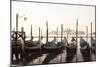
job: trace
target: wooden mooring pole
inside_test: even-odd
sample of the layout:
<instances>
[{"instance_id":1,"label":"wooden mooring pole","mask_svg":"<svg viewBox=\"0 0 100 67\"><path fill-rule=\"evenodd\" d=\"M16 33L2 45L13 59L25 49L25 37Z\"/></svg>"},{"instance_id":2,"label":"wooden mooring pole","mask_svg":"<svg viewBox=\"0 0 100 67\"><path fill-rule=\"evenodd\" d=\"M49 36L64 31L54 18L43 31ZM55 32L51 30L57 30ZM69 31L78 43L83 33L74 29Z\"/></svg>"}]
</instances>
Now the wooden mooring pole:
<instances>
[{"instance_id":1,"label":"wooden mooring pole","mask_svg":"<svg viewBox=\"0 0 100 67\"><path fill-rule=\"evenodd\" d=\"M88 43L88 26L86 26L86 40Z\"/></svg>"},{"instance_id":2,"label":"wooden mooring pole","mask_svg":"<svg viewBox=\"0 0 100 67\"><path fill-rule=\"evenodd\" d=\"M61 24L61 41L62 43L63 33L63 24Z\"/></svg>"},{"instance_id":3,"label":"wooden mooring pole","mask_svg":"<svg viewBox=\"0 0 100 67\"><path fill-rule=\"evenodd\" d=\"M78 53L78 18L76 21L76 49L77 47L76 52L76 61L78 61L78 57L77 59Z\"/></svg>"},{"instance_id":4,"label":"wooden mooring pole","mask_svg":"<svg viewBox=\"0 0 100 67\"><path fill-rule=\"evenodd\" d=\"M42 29L41 31L41 41L43 37L42 33Z\"/></svg>"},{"instance_id":5,"label":"wooden mooring pole","mask_svg":"<svg viewBox=\"0 0 100 67\"><path fill-rule=\"evenodd\" d=\"M32 24L31 27L31 34L30 32L31 38L31 42L33 40L33 36L32 29Z\"/></svg>"},{"instance_id":6,"label":"wooden mooring pole","mask_svg":"<svg viewBox=\"0 0 100 67\"><path fill-rule=\"evenodd\" d=\"M17 45L18 35L18 14L16 14L16 29L15 36L16 34L15 41L14 45L15 44L16 53L17 51L17 47L18 49ZM17 55L16 60L18 60L18 56Z\"/></svg>"},{"instance_id":7,"label":"wooden mooring pole","mask_svg":"<svg viewBox=\"0 0 100 67\"><path fill-rule=\"evenodd\" d=\"M32 28L32 24L31 27L31 34L30 32L31 36L31 42L33 38Z\"/></svg>"},{"instance_id":8,"label":"wooden mooring pole","mask_svg":"<svg viewBox=\"0 0 100 67\"><path fill-rule=\"evenodd\" d=\"M23 52L24 50L25 41L24 37L25 33L24 35L24 28L23 27L21 28L22 32L22 41L23 39L22 47Z\"/></svg>"},{"instance_id":9,"label":"wooden mooring pole","mask_svg":"<svg viewBox=\"0 0 100 67\"><path fill-rule=\"evenodd\" d=\"M48 45L48 21L46 21L46 42Z\"/></svg>"},{"instance_id":10,"label":"wooden mooring pole","mask_svg":"<svg viewBox=\"0 0 100 67\"><path fill-rule=\"evenodd\" d=\"M92 47L92 21L91 24L91 44L90 48ZM92 56L92 49L90 49L90 56L91 58Z\"/></svg>"},{"instance_id":11,"label":"wooden mooring pole","mask_svg":"<svg viewBox=\"0 0 100 67\"><path fill-rule=\"evenodd\" d=\"M18 30L18 14L16 14L16 33Z\"/></svg>"},{"instance_id":12,"label":"wooden mooring pole","mask_svg":"<svg viewBox=\"0 0 100 67\"><path fill-rule=\"evenodd\" d=\"M68 34L69 36L68 27L67 29L67 41L68 39Z\"/></svg>"},{"instance_id":13,"label":"wooden mooring pole","mask_svg":"<svg viewBox=\"0 0 100 67\"><path fill-rule=\"evenodd\" d=\"M57 42L58 40L58 26L57 28Z\"/></svg>"},{"instance_id":14,"label":"wooden mooring pole","mask_svg":"<svg viewBox=\"0 0 100 67\"><path fill-rule=\"evenodd\" d=\"M25 48L24 50L25 44L25 37L24 28L23 27L21 28L22 32L22 42L23 40L22 45L22 62L24 65L25 57Z\"/></svg>"},{"instance_id":15,"label":"wooden mooring pole","mask_svg":"<svg viewBox=\"0 0 100 67\"><path fill-rule=\"evenodd\" d=\"M17 49L17 45L18 35L17 37L18 33L18 14L16 14L16 33L15 44Z\"/></svg>"},{"instance_id":16,"label":"wooden mooring pole","mask_svg":"<svg viewBox=\"0 0 100 67\"><path fill-rule=\"evenodd\" d=\"M41 40L40 35L40 26L39 29L39 44Z\"/></svg>"},{"instance_id":17,"label":"wooden mooring pole","mask_svg":"<svg viewBox=\"0 0 100 67\"><path fill-rule=\"evenodd\" d=\"M92 21L91 23L91 45L92 43Z\"/></svg>"}]
</instances>

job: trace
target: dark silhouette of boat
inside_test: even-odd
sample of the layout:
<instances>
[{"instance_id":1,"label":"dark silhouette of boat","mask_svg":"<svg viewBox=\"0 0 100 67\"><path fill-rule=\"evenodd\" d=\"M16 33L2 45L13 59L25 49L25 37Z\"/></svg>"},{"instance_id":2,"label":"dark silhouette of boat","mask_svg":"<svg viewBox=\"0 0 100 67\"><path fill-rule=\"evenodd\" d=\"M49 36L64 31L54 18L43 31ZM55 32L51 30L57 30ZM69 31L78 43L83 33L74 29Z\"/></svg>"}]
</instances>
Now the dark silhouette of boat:
<instances>
[{"instance_id":1,"label":"dark silhouette of boat","mask_svg":"<svg viewBox=\"0 0 100 67\"><path fill-rule=\"evenodd\" d=\"M71 53L75 54L77 49L76 40L75 41L74 37L72 37L71 43L67 43L66 49L67 53Z\"/></svg>"},{"instance_id":2,"label":"dark silhouette of boat","mask_svg":"<svg viewBox=\"0 0 100 67\"><path fill-rule=\"evenodd\" d=\"M48 42L48 22L46 20L46 42L42 47L42 51L47 52L51 52L62 51L63 48L64 50L64 43L62 41L62 31L61 34L61 42L57 42L57 40L55 36L54 39L50 42ZM61 25L61 32L63 29L63 25ZM58 33L58 28L57 30L57 35ZM58 39L58 34L57 37Z\"/></svg>"},{"instance_id":3,"label":"dark silhouette of boat","mask_svg":"<svg viewBox=\"0 0 100 67\"><path fill-rule=\"evenodd\" d=\"M91 39L91 47L92 53L94 53L95 55L96 51L96 40L92 38Z\"/></svg>"},{"instance_id":4,"label":"dark silhouette of boat","mask_svg":"<svg viewBox=\"0 0 100 67\"><path fill-rule=\"evenodd\" d=\"M53 41L52 39L52 41L47 43L42 46L42 50L46 52L56 52L57 50L57 52L62 50L64 47L63 42L56 42L56 38L55 36Z\"/></svg>"},{"instance_id":5,"label":"dark silhouette of boat","mask_svg":"<svg viewBox=\"0 0 100 67\"><path fill-rule=\"evenodd\" d=\"M25 41L25 52L30 53L35 53L39 52L40 53L42 48L40 47L43 45L42 41L43 37L40 37L40 26L39 29L39 40L37 41L33 41L32 30L32 24L31 26L31 39L27 41Z\"/></svg>"},{"instance_id":6,"label":"dark silhouette of boat","mask_svg":"<svg viewBox=\"0 0 100 67\"><path fill-rule=\"evenodd\" d=\"M67 63L72 62L72 60L74 57L76 53L77 48L76 44L76 40L75 40L73 36L71 42L72 43L68 43L67 39L66 38L65 36L64 39L62 41L64 45L65 48L66 46L66 53L67 51L66 56L66 62L69 62Z\"/></svg>"},{"instance_id":7,"label":"dark silhouette of boat","mask_svg":"<svg viewBox=\"0 0 100 67\"><path fill-rule=\"evenodd\" d=\"M25 41L25 51L28 53L34 52L34 53L41 50L41 44L37 41Z\"/></svg>"},{"instance_id":8,"label":"dark silhouette of boat","mask_svg":"<svg viewBox=\"0 0 100 67\"><path fill-rule=\"evenodd\" d=\"M66 62L68 63L73 62L73 59L75 55L75 52L72 53L68 52L67 51L66 58Z\"/></svg>"},{"instance_id":9,"label":"dark silhouette of boat","mask_svg":"<svg viewBox=\"0 0 100 67\"><path fill-rule=\"evenodd\" d=\"M91 53L90 52L91 50L88 42L86 42L81 36L80 39L80 50L83 57L83 60L86 61L90 61L91 59Z\"/></svg>"}]
</instances>

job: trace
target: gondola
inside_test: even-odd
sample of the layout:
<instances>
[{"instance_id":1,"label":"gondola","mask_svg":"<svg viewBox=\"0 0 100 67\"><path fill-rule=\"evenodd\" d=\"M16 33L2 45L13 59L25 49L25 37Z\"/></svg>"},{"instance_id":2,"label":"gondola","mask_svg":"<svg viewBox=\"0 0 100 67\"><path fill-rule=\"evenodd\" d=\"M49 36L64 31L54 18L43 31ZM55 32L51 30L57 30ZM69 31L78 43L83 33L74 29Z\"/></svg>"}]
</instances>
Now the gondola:
<instances>
[{"instance_id":1,"label":"gondola","mask_svg":"<svg viewBox=\"0 0 100 67\"><path fill-rule=\"evenodd\" d=\"M90 54L91 49L88 42L86 42L82 37L80 40L80 50L83 57L84 61L90 61L91 57L91 52Z\"/></svg>"},{"instance_id":2,"label":"gondola","mask_svg":"<svg viewBox=\"0 0 100 67\"><path fill-rule=\"evenodd\" d=\"M25 41L25 49L24 47L25 51L25 52L30 53L35 53L40 52L41 48L41 44L37 41Z\"/></svg>"},{"instance_id":3,"label":"gondola","mask_svg":"<svg viewBox=\"0 0 100 67\"><path fill-rule=\"evenodd\" d=\"M67 54L66 55L66 62L68 63L73 62L73 59L76 54L76 48L72 48L68 47L66 50Z\"/></svg>"},{"instance_id":4,"label":"gondola","mask_svg":"<svg viewBox=\"0 0 100 67\"><path fill-rule=\"evenodd\" d=\"M62 51L64 47L62 42L59 42L55 44L51 43L53 42L48 42L48 44L44 44L44 46L42 48L43 51L48 53L49 52L61 52Z\"/></svg>"},{"instance_id":5,"label":"gondola","mask_svg":"<svg viewBox=\"0 0 100 67\"><path fill-rule=\"evenodd\" d=\"M91 41L91 49L92 53L94 53L95 55L96 51L96 40L92 38Z\"/></svg>"},{"instance_id":6,"label":"gondola","mask_svg":"<svg viewBox=\"0 0 100 67\"><path fill-rule=\"evenodd\" d=\"M72 62L72 60L74 57L77 51L76 41L71 41L71 43L67 43L66 50L67 53L66 60L67 63Z\"/></svg>"},{"instance_id":7,"label":"gondola","mask_svg":"<svg viewBox=\"0 0 100 67\"><path fill-rule=\"evenodd\" d=\"M30 36L31 34L31 39L27 41L25 41L25 52L28 53L41 53L41 48L42 42L40 41L44 38L42 37L40 37L40 26L39 29L39 40L37 41L33 41L32 28L32 24L31 27L31 31Z\"/></svg>"},{"instance_id":8,"label":"gondola","mask_svg":"<svg viewBox=\"0 0 100 67\"><path fill-rule=\"evenodd\" d=\"M42 51L49 52L61 52L64 48L65 47L63 42L57 42L56 37L53 38L55 39L50 42L47 42L47 43L43 45L42 49L44 50Z\"/></svg>"},{"instance_id":9,"label":"gondola","mask_svg":"<svg viewBox=\"0 0 100 67\"><path fill-rule=\"evenodd\" d=\"M82 53L89 52L90 52L90 47L88 42L86 42L82 37L80 40L80 49Z\"/></svg>"},{"instance_id":10,"label":"gondola","mask_svg":"<svg viewBox=\"0 0 100 67\"><path fill-rule=\"evenodd\" d=\"M76 42L75 41L70 43L66 46L66 49L67 53L71 53L76 54L77 46L76 47Z\"/></svg>"},{"instance_id":11,"label":"gondola","mask_svg":"<svg viewBox=\"0 0 100 67\"><path fill-rule=\"evenodd\" d=\"M72 37L71 43L66 42L68 43L67 44L66 49L67 53L71 53L76 54L77 47L76 43L76 39L75 41L74 37Z\"/></svg>"},{"instance_id":12,"label":"gondola","mask_svg":"<svg viewBox=\"0 0 100 67\"><path fill-rule=\"evenodd\" d=\"M45 53L53 52L57 52L62 51L62 50L64 47L64 45L62 41L61 42L57 42L56 37L53 38L55 39L50 42L48 42L48 22L46 20L46 29L47 27L46 32L46 42L42 47L42 51L47 52ZM57 39L58 37L58 27L57 29ZM63 26L64 25L61 25L61 31ZM62 38L62 31L61 33L61 40Z\"/></svg>"}]
</instances>

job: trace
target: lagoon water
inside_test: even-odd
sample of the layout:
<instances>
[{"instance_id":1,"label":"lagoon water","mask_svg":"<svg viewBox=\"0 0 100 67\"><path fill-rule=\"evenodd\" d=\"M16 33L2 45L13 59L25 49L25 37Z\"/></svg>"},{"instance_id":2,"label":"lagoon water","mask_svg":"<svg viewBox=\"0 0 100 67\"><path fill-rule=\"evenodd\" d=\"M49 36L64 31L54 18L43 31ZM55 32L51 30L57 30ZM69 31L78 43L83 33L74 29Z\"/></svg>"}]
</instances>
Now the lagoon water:
<instances>
[{"instance_id":1,"label":"lagoon water","mask_svg":"<svg viewBox=\"0 0 100 67\"><path fill-rule=\"evenodd\" d=\"M85 58L83 57L81 52L80 49L80 44L79 46L80 42L79 44L80 38L78 38L78 48L77 46L78 50L77 48L77 53L73 55L74 54L67 54L66 49L62 51L64 52L58 53L50 53L42 54L41 56L37 57L28 63L28 65L35 64L48 64L52 63L50 64L55 63L60 63L73 62L82 62L83 60L83 62L88 59L90 60L87 61L95 61L96 59L96 55L92 53L91 54L91 59L88 58L88 55L87 58ZM91 40L89 37L87 42L89 43L90 47L91 46L90 41ZM71 39L70 37L68 41L70 44ZM53 38L49 38L49 41L53 40ZM59 41L62 39L58 38L58 42ZM84 38L85 40L87 39L85 38ZM45 38L44 41L46 40ZM90 57L90 56L89 55L89 57Z\"/></svg>"},{"instance_id":2,"label":"lagoon water","mask_svg":"<svg viewBox=\"0 0 100 67\"><path fill-rule=\"evenodd\" d=\"M68 54L66 50L66 49L61 52L47 53L39 54L41 53L34 54L34 51L32 55L31 53L27 58L29 58L24 60L28 62L25 62L24 64L26 65L42 64L50 64L54 63L52 64L57 63L70 63L68 62L72 63L70 62L74 63L72 62L78 62L91 61L95 61L96 59L96 55L93 53L90 54L92 55L88 55L85 57L83 56L80 50L80 38L78 38L78 41L77 50L76 54L70 54L72 53ZM91 47L91 42L90 44L91 38L88 38L88 41L87 41ZM46 39L47 38L43 38L42 42L45 43ZM68 42L70 43L71 42L71 38L68 38ZM23 64L22 62L19 62L18 65L23 65ZM53 38L49 38L49 41L53 40ZM56 39L58 40L58 42L62 39L60 38ZM35 38L34 41L38 40L38 38ZM86 38L83 39L86 40Z\"/></svg>"}]
</instances>

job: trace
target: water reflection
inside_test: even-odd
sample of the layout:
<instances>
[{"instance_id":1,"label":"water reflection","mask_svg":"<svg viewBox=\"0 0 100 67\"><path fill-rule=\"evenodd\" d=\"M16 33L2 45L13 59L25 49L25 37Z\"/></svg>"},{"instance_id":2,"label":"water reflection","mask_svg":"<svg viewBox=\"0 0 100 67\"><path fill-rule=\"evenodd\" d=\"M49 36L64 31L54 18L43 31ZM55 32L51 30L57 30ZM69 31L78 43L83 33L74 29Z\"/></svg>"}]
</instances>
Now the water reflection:
<instances>
[{"instance_id":1,"label":"water reflection","mask_svg":"<svg viewBox=\"0 0 100 67\"><path fill-rule=\"evenodd\" d=\"M76 51L72 52L67 51L66 58L66 62L70 63L68 62L74 62L73 59L76 59Z\"/></svg>"},{"instance_id":2,"label":"water reflection","mask_svg":"<svg viewBox=\"0 0 100 67\"><path fill-rule=\"evenodd\" d=\"M61 52L52 52L48 53L48 54L44 60L42 64L47 64L52 60L57 57L60 53L63 53ZM53 61L52 63L54 63Z\"/></svg>"},{"instance_id":3,"label":"water reflection","mask_svg":"<svg viewBox=\"0 0 100 67\"><path fill-rule=\"evenodd\" d=\"M77 52L68 52L66 49L60 52L56 52L58 51L54 52L44 53L42 52L38 53L40 52L36 53L31 53L26 55L23 61L23 59L18 60L20 61L13 60L13 64L22 65L27 65L40 64L44 64L59 63L67 63L72 62L87 61L95 61L96 59L96 57L94 53L93 53L88 49L83 51L83 50L78 49Z\"/></svg>"}]
</instances>

